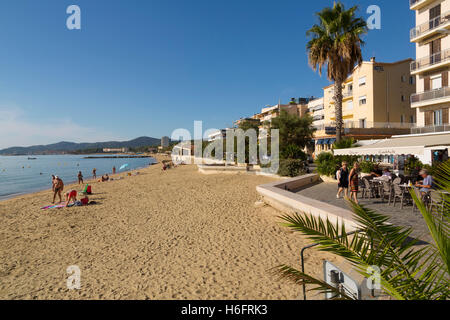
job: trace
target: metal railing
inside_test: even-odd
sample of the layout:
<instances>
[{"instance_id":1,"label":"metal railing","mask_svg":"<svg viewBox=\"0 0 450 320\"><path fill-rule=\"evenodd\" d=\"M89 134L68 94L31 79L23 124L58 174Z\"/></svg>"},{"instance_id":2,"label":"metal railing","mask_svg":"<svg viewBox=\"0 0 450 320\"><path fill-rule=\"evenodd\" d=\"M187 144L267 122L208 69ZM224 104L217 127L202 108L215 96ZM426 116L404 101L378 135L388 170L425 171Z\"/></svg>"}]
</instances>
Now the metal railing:
<instances>
[{"instance_id":1,"label":"metal railing","mask_svg":"<svg viewBox=\"0 0 450 320\"><path fill-rule=\"evenodd\" d=\"M343 124L343 129L410 129L415 127L417 125L414 123L409 123L403 122L405 123L391 122L375 122L367 121L363 122L357 121L345 121ZM328 127L336 127L336 122L325 123L325 124L313 126L319 130L324 130Z\"/></svg>"},{"instance_id":2,"label":"metal railing","mask_svg":"<svg viewBox=\"0 0 450 320\"><path fill-rule=\"evenodd\" d=\"M420 36L430 31L434 30L447 23L450 22L450 11L447 12L425 23L419 25L414 28L411 29L410 34L410 38L411 40Z\"/></svg>"},{"instance_id":3,"label":"metal railing","mask_svg":"<svg viewBox=\"0 0 450 320\"><path fill-rule=\"evenodd\" d=\"M433 90L415 94L411 95L411 103L417 103L421 102L426 101L450 97L450 87L444 87L442 88Z\"/></svg>"},{"instance_id":4,"label":"metal railing","mask_svg":"<svg viewBox=\"0 0 450 320\"><path fill-rule=\"evenodd\" d=\"M450 61L450 49L447 49L440 52L438 52L430 56L425 57L412 62L411 65L411 71L417 71L443 62Z\"/></svg>"},{"instance_id":5,"label":"metal railing","mask_svg":"<svg viewBox=\"0 0 450 320\"><path fill-rule=\"evenodd\" d=\"M415 127L411 129L411 133L414 134L436 133L443 132L450 132L450 124L444 124L442 125L438 125L422 127Z\"/></svg>"}]
</instances>

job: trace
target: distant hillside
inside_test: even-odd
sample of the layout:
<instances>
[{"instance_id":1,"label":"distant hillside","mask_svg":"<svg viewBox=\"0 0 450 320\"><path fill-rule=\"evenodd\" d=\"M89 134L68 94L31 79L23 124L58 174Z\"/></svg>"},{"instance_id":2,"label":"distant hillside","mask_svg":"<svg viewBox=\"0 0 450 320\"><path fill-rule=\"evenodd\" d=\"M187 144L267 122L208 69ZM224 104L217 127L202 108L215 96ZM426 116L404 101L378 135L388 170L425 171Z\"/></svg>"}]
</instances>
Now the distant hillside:
<instances>
[{"instance_id":1,"label":"distant hillside","mask_svg":"<svg viewBox=\"0 0 450 320\"><path fill-rule=\"evenodd\" d=\"M160 139L148 137L140 137L133 140L120 142L116 141L89 143L60 142L55 144L31 146L29 147L13 147L1 150L0 151L0 155L27 155L46 154L57 153L72 152L80 150L111 148L133 148L149 146L155 146L160 145L161 141Z\"/></svg>"}]
</instances>

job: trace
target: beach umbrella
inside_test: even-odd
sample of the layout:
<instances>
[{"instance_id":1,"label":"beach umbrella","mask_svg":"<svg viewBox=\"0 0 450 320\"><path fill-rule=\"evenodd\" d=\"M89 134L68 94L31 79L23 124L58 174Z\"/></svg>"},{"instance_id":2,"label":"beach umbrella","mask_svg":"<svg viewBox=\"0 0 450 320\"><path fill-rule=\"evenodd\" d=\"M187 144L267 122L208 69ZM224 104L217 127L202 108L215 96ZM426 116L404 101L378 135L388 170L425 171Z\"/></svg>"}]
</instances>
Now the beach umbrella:
<instances>
[{"instance_id":1,"label":"beach umbrella","mask_svg":"<svg viewBox=\"0 0 450 320\"><path fill-rule=\"evenodd\" d=\"M119 169L120 170L122 170L128 167L129 165L130 164L126 164L122 165Z\"/></svg>"}]
</instances>

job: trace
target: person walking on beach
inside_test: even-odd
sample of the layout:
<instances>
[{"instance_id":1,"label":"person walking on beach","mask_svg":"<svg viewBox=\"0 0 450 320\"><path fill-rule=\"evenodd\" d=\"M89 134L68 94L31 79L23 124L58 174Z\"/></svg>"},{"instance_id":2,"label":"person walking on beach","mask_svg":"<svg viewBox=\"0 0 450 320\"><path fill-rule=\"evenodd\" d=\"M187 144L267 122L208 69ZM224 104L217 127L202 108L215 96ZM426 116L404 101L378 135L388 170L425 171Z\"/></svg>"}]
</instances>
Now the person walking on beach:
<instances>
[{"instance_id":1,"label":"person walking on beach","mask_svg":"<svg viewBox=\"0 0 450 320\"><path fill-rule=\"evenodd\" d=\"M116 168L114 165L112 170L113 172L113 174L116 174Z\"/></svg>"},{"instance_id":2,"label":"person walking on beach","mask_svg":"<svg viewBox=\"0 0 450 320\"><path fill-rule=\"evenodd\" d=\"M357 197L359 189L359 163L357 162L356 161L349 175L349 179L351 194L350 198L356 203L358 204L358 200Z\"/></svg>"},{"instance_id":3,"label":"person walking on beach","mask_svg":"<svg viewBox=\"0 0 450 320\"><path fill-rule=\"evenodd\" d=\"M62 202L62 197L61 195L64 188L64 184L62 180L57 176L56 175L54 179L53 190L53 194L54 192L53 199L53 204L55 203L56 195L60 196L59 197L60 202Z\"/></svg>"},{"instance_id":4,"label":"person walking on beach","mask_svg":"<svg viewBox=\"0 0 450 320\"><path fill-rule=\"evenodd\" d=\"M339 181L338 188L337 199L340 199L341 193L344 192L344 198L348 197L349 177L349 171L347 166L347 162L342 162L342 167L338 170L337 175L337 180Z\"/></svg>"},{"instance_id":5,"label":"person walking on beach","mask_svg":"<svg viewBox=\"0 0 450 320\"><path fill-rule=\"evenodd\" d=\"M93 176L93 179L96 179L97 175L96 177L96 168L94 168L92 172Z\"/></svg>"},{"instance_id":6,"label":"person walking on beach","mask_svg":"<svg viewBox=\"0 0 450 320\"><path fill-rule=\"evenodd\" d=\"M78 177L78 183L80 184L84 184L82 172L80 171L79 170Z\"/></svg>"}]
</instances>

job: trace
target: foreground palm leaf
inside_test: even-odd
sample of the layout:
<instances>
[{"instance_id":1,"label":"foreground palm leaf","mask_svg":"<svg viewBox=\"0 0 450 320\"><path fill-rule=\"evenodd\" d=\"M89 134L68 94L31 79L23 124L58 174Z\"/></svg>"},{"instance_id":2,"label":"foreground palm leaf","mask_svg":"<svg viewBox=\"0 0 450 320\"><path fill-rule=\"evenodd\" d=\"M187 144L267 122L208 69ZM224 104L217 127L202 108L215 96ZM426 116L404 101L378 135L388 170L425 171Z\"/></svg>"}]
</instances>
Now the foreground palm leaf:
<instances>
[{"instance_id":1,"label":"foreground palm leaf","mask_svg":"<svg viewBox=\"0 0 450 320\"><path fill-rule=\"evenodd\" d=\"M383 291L394 298L401 300L444 300L450 297L449 259L450 255L449 226L449 204L450 180L450 160L437 169L436 182L440 189L447 192L442 194L443 205L436 209L428 210L422 201L412 194L415 201L427 224L434 242L419 249L416 245L418 241L410 238L412 228L396 226L389 223L389 218L357 204L353 202L349 202L354 214L354 220L360 225L360 231L353 235L348 235L344 224L332 224L329 220L307 214L284 215L279 217L284 221L284 225L292 230L300 232L318 245L318 250L335 254L348 260L362 276L369 277L368 268L376 265L381 271L380 278ZM337 294L336 289L323 282L288 266L283 265L276 268L282 278L290 280L295 283L312 285L313 290L325 293ZM340 299L353 299L354 297L340 293Z\"/></svg>"}]
</instances>

